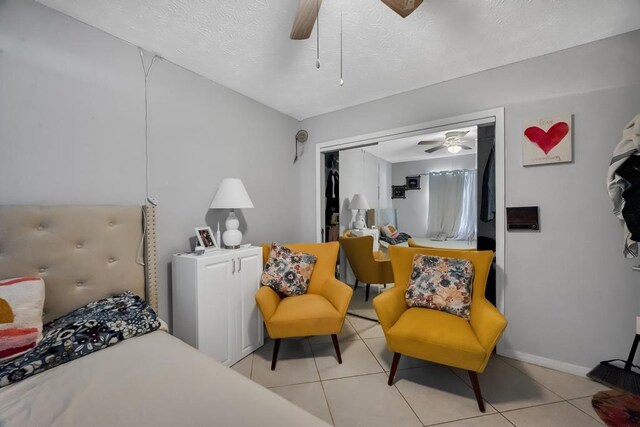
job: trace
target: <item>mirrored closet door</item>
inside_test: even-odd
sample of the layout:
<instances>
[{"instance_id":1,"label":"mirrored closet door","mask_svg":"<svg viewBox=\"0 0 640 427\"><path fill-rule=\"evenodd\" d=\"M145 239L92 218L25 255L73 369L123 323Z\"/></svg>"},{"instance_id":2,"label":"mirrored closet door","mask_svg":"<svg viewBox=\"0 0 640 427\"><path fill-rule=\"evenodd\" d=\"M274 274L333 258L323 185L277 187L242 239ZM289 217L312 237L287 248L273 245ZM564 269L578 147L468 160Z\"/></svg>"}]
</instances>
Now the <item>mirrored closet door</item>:
<instances>
[{"instance_id":1,"label":"mirrored closet door","mask_svg":"<svg viewBox=\"0 0 640 427\"><path fill-rule=\"evenodd\" d=\"M325 219L323 233L325 241L341 240L341 250L336 274L342 281L355 288L349 311L353 315L377 320L371 301L380 293L394 286L393 277L383 271L376 276L369 271L382 270L371 265L389 264L389 246L422 246L440 248L474 250L495 250L495 195L494 124L490 124L453 127L435 131L415 132L408 136L391 138L364 145L323 154L325 158L322 194ZM486 295L495 300L495 278L491 276Z\"/></svg>"}]
</instances>

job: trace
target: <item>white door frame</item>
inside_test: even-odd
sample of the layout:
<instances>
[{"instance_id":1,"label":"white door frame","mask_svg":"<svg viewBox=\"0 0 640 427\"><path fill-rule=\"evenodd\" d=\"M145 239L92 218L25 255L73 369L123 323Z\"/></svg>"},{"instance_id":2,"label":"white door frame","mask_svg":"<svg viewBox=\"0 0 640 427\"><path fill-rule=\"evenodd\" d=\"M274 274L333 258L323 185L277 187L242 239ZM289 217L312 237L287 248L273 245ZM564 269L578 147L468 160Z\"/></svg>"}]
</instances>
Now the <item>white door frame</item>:
<instances>
[{"instance_id":1,"label":"white door frame","mask_svg":"<svg viewBox=\"0 0 640 427\"><path fill-rule=\"evenodd\" d=\"M505 160L504 119L504 107L493 109L446 118L367 134L327 141L316 144L316 184L315 188L316 196L316 242L322 242L321 181L321 173L323 165L323 153L346 149L378 142L389 141L403 137L429 132L435 132L452 128L487 123L495 120L495 166L496 188L496 286L496 306L503 314L505 308L504 277L505 241ZM502 349L502 340L498 345L498 352Z\"/></svg>"}]
</instances>

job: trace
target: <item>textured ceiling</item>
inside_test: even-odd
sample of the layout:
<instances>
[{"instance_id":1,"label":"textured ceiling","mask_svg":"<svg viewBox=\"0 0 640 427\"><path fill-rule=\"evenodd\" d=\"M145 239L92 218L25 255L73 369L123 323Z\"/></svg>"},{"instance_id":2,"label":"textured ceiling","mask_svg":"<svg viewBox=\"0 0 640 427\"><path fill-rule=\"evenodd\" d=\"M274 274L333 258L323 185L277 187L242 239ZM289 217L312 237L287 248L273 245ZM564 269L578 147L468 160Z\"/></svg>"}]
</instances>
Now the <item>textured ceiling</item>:
<instances>
[{"instance_id":1,"label":"textured ceiling","mask_svg":"<svg viewBox=\"0 0 640 427\"><path fill-rule=\"evenodd\" d=\"M320 70L315 67L315 30L308 41L291 41L289 35L298 0L38 0L39 2L122 39L156 53L173 62L295 118L301 119L582 44L640 28L640 0L427 0L408 18L402 19L378 0L324 0L320 12ZM344 21L344 87L339 86L340 16L342 10Z\"/></svg>"},{"instance_id":2,"label":"textured ceiling","mask_svg":"<svg viewBox=\"0 0 640 427\"><path fill-rule=\"evenodd\" d=\"M405 162L458 156L477 153L477 126L454 129L439 132L416 136L407 137L383 142L362 148L366 151L374 155L391 163ZM445 133L454 131L470 131L463 137L464 145L471 146L472 150L463 150L455 154L449 153L445 148L432 153L426 153L425 150L437 146L435 145L422 146L417 143L424 140L435 141L444 141Z\"/></svg>"}]
</instances>

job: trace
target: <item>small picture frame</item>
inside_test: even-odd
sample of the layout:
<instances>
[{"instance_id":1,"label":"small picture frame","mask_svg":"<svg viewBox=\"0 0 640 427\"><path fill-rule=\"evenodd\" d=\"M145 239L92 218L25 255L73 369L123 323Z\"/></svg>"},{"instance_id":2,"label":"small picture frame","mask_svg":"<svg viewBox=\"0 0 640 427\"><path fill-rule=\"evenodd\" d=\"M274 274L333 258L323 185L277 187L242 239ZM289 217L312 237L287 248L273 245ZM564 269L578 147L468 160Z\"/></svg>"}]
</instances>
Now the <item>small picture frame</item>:
<instances>
[{"instance_id":1,"label":"small picture frame","mask_svg":"<svg viewBox=\"0 0 640 427\"><path fill-rule=\"evenodd\" d=\"M420 190L421 188L421 176L419 175L413 175L411 176L407 176L406 179L406 189L409 190Z\"/></svg>"},{"instance_id":2,"label":"small picture frame","mask_svg":"<svg viewBox=\"0 0 640 427\"><path fill-rule=\"evenodd\" d=\"M206 250L216 249L219 248L219 244L215 239L211 228L207 226L207 227L195 227L196 234L198 241L200 247Z\"/></svg>"},{"instance_id":3,"label":"small picture frame","mask_svg":"<svg viewBox=\"0 0 640 427\"><path fill-rule=\"evenodd\" d=\"M406 187L405 185L397 186L393 185L392 188L392 199L405 199L406 197Z\"/></svg>"}]
</instances>

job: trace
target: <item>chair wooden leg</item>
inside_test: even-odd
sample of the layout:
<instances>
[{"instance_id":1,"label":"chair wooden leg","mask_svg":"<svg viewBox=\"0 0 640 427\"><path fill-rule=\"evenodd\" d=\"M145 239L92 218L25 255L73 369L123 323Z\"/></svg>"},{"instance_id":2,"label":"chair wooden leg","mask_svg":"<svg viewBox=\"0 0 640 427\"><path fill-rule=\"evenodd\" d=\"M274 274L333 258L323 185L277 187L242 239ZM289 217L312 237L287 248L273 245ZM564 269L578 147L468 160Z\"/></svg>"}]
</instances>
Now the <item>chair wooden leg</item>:
<instances>
[{"instance_id":1,"label":"chair wooden leg","mask_svg":"<svg viewBox=\"0 0 640 427\"><path fill-rule=\"evenodd\" d=\"M393 358L391 369L388 380L388 385L393 385L394 378L397 370L401 355L400 353L395 352Z\"/></svg>"},{"instance_id":2,"label":"chair wooden leg","mask_svg":"<svg viewBox=\"0 0 640 427\"><path fill-rule=\"evenodd\" d=\"M280 338L276 338L274 342L273 354L272 358L271 369L272 371L275 370L281 340Z\"/></svg>"},{"instance_id":3,"label":"chair wooden leg","mask_svg":"<svg viewBox=\"0 0 640 427\"><path fill-rule=\"evenodd\" d=\"M477 373L469 370L468 372L477 401L480 411L484 413L485 412L485 408L483 399L481 393L480 385L478 379Z\"/></svg>"},{"instance_id":4,"label":"chair wooden leg","mask_svg":"<svg viewBox=\"0 0 640 427\"><path fill-rule=\"evenodd\" d=\"M359 283L360 282L356 279L353 289L354 289L354 292L356 290Z\"/></svg>"},{"instance_id":5,"label":"chair wooden leg","mask_svg":"<svg viewBox=\"0 0 640 427\"><path fill-rule=\"evenodd\" d=\"M365 301L368 301L369 299L370 288L370 284L366 284L366 290Z\"/></svg>"},{"instance_id":6,"label":"chair wooden leg","mask_svg":"<svg viewBox=\"0 0 640 427\"><path fill-rule=\"evenodd\" d=\"M333 343L334 348L336 353L337 359L339 364L342 364L342 361L340 349L337 336L336 334L332 334L331 336Z\"/></svg>"}]
</instances>

